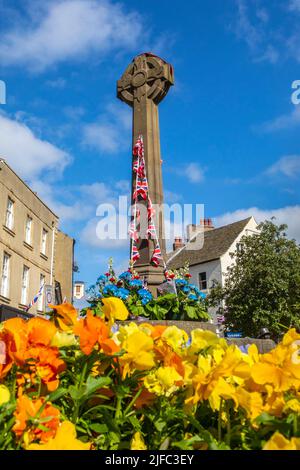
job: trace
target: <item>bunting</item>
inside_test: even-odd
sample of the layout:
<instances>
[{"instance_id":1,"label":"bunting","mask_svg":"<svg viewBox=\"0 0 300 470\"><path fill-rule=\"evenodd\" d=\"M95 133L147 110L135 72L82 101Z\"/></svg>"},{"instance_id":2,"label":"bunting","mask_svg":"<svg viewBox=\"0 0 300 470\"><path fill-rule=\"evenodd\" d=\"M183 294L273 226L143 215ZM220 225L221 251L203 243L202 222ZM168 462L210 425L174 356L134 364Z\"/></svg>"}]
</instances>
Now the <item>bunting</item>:
<instances>
[{"instance_id":1,"label":"bunting","mask_svg":"<svg viewBox=\"0 0 300 470\"><path fill-rule=\"evenodd\" d=\"M155 212L149 194L149 190L148 181L146 175L145 167L144 150L143 138L140 134L133 148L133 156L135 157L133 161L133 171L135 175L135 189L133 193L134 209L133 219L130 225L129 232L132 241L131 250L131 256L132 262L137 261L140 257L137 246L137 242L139 238L137 227L139 225L140 213L137 207L137 203L140 198L147 202L147 212L148 220L147 237L155 241L155 248L152 255L151 262L153 265L158 266L163 260L155 225L153 219Z\"/></svg>"},{"instance_id":2,"label":"bunting","mask_svg":"<svg viewBox=\"0 0 300 470\"><path fill-rule=\"evenodd\" d=\"M162 257L160 247L158 241L157 242L155 248L152 255L151 262L155 267L157 267L162 259Z\"/></svg>"},{"instance_id":3,"label":"bunting","mask_svg":"<svg viewBox=\"0 0 300 470\"><path fill-rule=\"evenodd\" d=\"M132 247L132 254L131 258L133 262L137 261L140 257L138 249L136 245L136 242L133 242Z\"/></svg>"}]
</instances>

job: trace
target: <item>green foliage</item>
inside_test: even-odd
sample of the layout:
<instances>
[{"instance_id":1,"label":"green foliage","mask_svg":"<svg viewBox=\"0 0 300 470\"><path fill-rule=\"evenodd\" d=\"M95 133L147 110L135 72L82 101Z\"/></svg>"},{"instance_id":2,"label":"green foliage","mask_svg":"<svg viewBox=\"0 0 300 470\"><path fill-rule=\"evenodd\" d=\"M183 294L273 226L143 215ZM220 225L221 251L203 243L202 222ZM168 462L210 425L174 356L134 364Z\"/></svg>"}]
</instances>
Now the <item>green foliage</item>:
<instances>
[{"instance_id":1,"label":"green foliage","mask_svg":"<svg viewBox=\"0 0 300 470\"><path fill-rule=\"evenodd\" d=\"M227 271L224 289L219 285L213 289L208 299L209 305L219 305L219 310L225 314L226 328L242 331L244 335L257 336L261 327L267 327L275 338L290 327L300 328L300 249L294 240L288 240L285 231L287 227L283 225L278 226L270 220L259 225L259 233L245 236L241 239L242 250L233 254L236 263Z\"/></svg>"}]
</instances>

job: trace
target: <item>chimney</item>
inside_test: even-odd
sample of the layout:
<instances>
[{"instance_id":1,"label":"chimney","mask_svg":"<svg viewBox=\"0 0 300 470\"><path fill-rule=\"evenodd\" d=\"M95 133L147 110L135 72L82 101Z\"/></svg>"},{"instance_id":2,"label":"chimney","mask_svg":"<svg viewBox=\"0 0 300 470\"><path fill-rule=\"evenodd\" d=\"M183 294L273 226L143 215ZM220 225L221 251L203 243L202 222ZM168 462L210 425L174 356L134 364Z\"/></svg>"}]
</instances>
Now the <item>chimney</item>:
<instances>
[{"instance_id":1,"label":"chimney","mask_svg":"<svg viewBox=\"0 0 300 470\"><path fill-rule=\"evenodd\" d=\"M183 247L184 245L183 241L181 237L175 237L173 245L173 251L177 251L176 250Z\"/></svg>"},{"instance_id":2,"label":"chimney","mask_svg":"<svg viewBox=\"0 0 300 470\"><path fill-rule=\"evenodd\" d=\"M211 230L215 229L214 228L211 218L207 218L205 219L200 219L200 227L203 227L204 232Z\"/></svg>"}]
</instances>

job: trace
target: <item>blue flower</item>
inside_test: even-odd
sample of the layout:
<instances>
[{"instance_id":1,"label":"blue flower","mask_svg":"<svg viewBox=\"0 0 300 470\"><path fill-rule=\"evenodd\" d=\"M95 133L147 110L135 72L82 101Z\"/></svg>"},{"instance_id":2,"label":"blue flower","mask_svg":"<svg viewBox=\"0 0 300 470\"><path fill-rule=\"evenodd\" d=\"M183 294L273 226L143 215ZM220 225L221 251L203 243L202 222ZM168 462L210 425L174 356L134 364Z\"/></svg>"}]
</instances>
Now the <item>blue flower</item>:
<instances>
[{"instance_id":1,"label":"blue flower","mask_svg":"<svg viewBox=\"0 0 300 470\"><path fill-rule=\"evenodd\" d=\"M205 299L207 295L204 293L200 291L199 296L204 299Z\"/></svg>"},{"instance_id":2,"label":"blue flower","mask_svg":"<svg viewBox=\"0 0 300 470\"><path fill-rule=\"evenodd\" d=\"M189 294L188 299L191 300L197 301L198 299L196 295L194 294Z\"/></svg>"},{"instance_id":3,"label":"blue flower","mask_svg":"<svg viewBox=\"0 0 300 470\"><path fill-rule=\"evenodd\" d=\"M188 284L187 280L181 279L176 279L175 282L178 287L182 287L187 285Z\"/></svg>"},{"instance_id":4,"label":"blue flower","mask_svg":"<svg viewBox=\"0 0 300 470\"><path fill-rule=\"evenodd\" d=\"M100 275L97 280L97 284L105 285L104 284L106 283L107 279L108 278L104 275Z\"/></svg>"},{"instance_id":5,"label":"blue flower","mask_svg":"<svg viewBox=\"0 0 300 470\"><path fill-rule=\"evenodd\" d=\"M129 286L133 288L138 288L142 287L143 284L141 280L137 279L133 279L135 280L131 280L129 283Z\"/></svg>"},{"instance_id":6,"label":"blue flower","mask_svg":"<svg viewBox=\"0 0 300 470\"><path fill-rule=\"evenodd\" d=\"M149 303L152 299L153 298L147 297L143 297L141 301L142 305L145 305Z\"/></svg>"},{"instance_id":7,"label":"blue flower","mask_svg":"<svg viewBox=\"0 0 300 470\"><path fill-rule=\"evenodd\" d=\"M117 296L118 289L117 286L113 285L108 285L104 287L103 292L104 295L111 294L109 295Z\"/></svg>"},{"instance_id":8,"label":"blue flower","mask_svg":"<svg viewBox=\"0 0 300 470\"><path fill-rule=\"evenodd\" d=\"M197 291L198 289L198 287L194 284L189 284L189 286L192 290Z\"/></svg>"},{"instance_id":9,"label":"blue flower","mask_svg":"<svg viewBox=\"0 0 300 470\"><path fill-rule=\"evenodd\" d=\"M130 281L132 276L130 272L128 271L126 271L124 272L119 275L119 279L122 280L126 281Z\"/></svg>"},{"instance_id":10,"label":"blue flower","mask_svg":"<svg viewBox=\"0 0 300 470\"><path fill-rule=\"evenodd\" d=\"M118 297L122 300L126 300L128 297L130 293L128 289L124 288L123 289L122 287L118 289L116 293L117 297Z\"/></svg>"},{"instance_id":11,"label":"blue flower","mask_svg":"<svg viewBox=\"0 0 300 470\"><path fill-rule=\"evenodd\" d=\"M186 287L183 287L182 291L187 294L190 293L190 287L188 286L184 286Z\"/></svg>"}]
</instances>

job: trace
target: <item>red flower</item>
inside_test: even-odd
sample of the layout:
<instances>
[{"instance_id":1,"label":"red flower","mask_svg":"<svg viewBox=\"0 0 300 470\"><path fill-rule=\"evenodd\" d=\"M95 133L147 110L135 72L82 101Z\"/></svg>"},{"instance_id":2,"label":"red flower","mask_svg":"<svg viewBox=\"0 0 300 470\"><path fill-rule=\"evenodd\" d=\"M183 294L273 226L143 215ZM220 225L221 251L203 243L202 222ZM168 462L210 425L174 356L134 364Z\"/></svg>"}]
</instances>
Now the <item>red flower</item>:
<instances>
[{"instance_id":1,"label":"red flower","mask_svg":"<svg viewBox=\"0 0 300 470\"><path fill-rule=\"evenodd\" d=\"M112 276L109 280L111 281L109 282L115 282L115 278L113 277Z\"/></svg>"},{"instance_id":2,"label":"red flower","mask_svg":"<svg viewBox=\"0 0 300 470\"><path fill-rule=\"evenodd\" d=\"M106 275L104 276L109 277L110 275L110 273L108 272L104 274Z\"/></svg>"}]
</instances>

